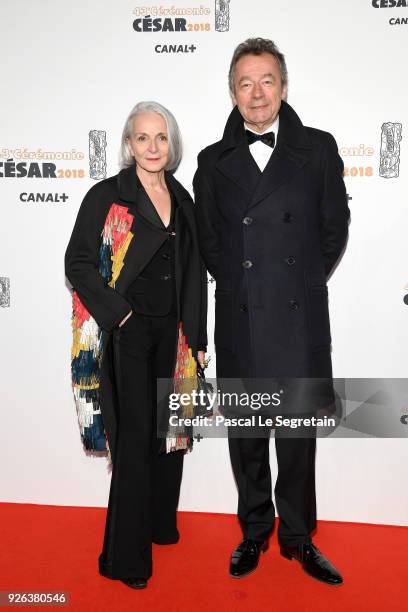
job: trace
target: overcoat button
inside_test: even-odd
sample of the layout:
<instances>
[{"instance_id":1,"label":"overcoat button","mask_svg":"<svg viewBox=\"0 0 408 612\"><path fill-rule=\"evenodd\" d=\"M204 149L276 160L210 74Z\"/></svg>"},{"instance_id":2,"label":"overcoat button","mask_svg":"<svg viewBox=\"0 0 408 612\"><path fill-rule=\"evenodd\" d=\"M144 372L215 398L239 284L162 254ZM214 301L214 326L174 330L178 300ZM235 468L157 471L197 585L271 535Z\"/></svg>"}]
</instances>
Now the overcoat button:
<instances>
[{"instance_id":1,"label":"overcoat button","mask_svg":"<svg viewBox=\"0 0 408 612\"><path fill-rule=\"evenodd\" d=\"M288 223L292 221L293 217L293 215L289 212L284 212L282 218L285 223Z\"/></svg>"},{"instance_id":2,"label":"overcoat button","mask_svg":"<svg viewBox=\"0 0 408 612\"><path fill-rule=\"evenodd\" d=\"M291 266L292 265L296 262L296 259L292 256L290 256L285 259L285 261L286 263Z\"/></svg>"},{"instance_id":3,"label":"overcoat button","mask_svg":"<svg viewBox=\"0 0 408 612\"><path fill-rule=\"evenodd\" d=\"M162 256L163 259L168 260L170 259L170 255L167 253L163 253Z\"/></svg>"},{"instance_id":4,"label":"overcoat button","mask_svg":"<svg viewBox=\"0 0 408 612\"><path fill-rule=\"evenodd\" d=\"M245 304L240 304L239 308L241 312L247 312L247 305Z\"/></svg>"},{"instance_id":5,"label":"overcoat button","mask_svg":"<svg viewBox=\"0 0 408 612\"><path fill-rule=\"evenodd\" d=\"M253 264L252 263L250 260L246 260L242 262L242 264L243 268L247 269L251 268Z\"/></svg>"},{"instance_id":6,"label":"overcoat button","mask_svg":"<svg viewBox=\"0 0 408 612\"><path fill-rule=\"evenodd\" d=\"M252 224L253 220L253 218L249 217L244 217L243 219L243 223L248 226Z\"/></svg>"},{"instance_id":7,"label":"overcoat button","mask_svg":"<svg viewBox=\"0 0 408 612\"><path fill-rule=\"evenodd\" d=\"M300 307L299 302L298 304L297 300L292 299L290 302L291 309L296 310L298 310Z\"/></svg>"},{"instance_id":8,"label":"overcoat button","mask_svg":"<svg viewBox=\"0 0 408 612\"><path fill-rule=\"evenodd\" d=\"M165 280L166 281L171 279L171 274L167 274L160 276L160 278L161 280Z\"/></svg>"}]
</instances>

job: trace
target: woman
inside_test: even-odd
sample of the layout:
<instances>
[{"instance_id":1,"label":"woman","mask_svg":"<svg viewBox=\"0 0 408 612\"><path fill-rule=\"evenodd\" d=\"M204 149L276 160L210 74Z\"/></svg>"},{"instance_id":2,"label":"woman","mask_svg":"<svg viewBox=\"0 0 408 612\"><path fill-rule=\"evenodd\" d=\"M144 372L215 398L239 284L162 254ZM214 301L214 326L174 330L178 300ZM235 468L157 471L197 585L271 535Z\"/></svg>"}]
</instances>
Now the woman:
<instances>
[{"instance_id":1,"label":"woman","mask_svg":"<svg viewBox=\"0 0 408 612\"><path fill-rule=\"evenodd\" d=\"M197 360L203 365L206 345L206 318L207 296L206 274L199 255L192 198L172 174L181 159L181 137L173 114L156 102L141 102L134 107L125 123L121 145L122 169L118 175L99 182L88 191L81 206L65 256L66 274L74 289L72 370L73 383L82 435L86 448L97 450L105 447L105 429L113 466L103 550L99 558L99 571L103 576L121 580L131 588L145 588L152 571L152 543L169 544L178 542L176 516L184 453L190 442L188 433L178 431L164 440L157 437L156 396L156 378L174 379L175 386L195 370Z\"/></svg>"}]
</instances>

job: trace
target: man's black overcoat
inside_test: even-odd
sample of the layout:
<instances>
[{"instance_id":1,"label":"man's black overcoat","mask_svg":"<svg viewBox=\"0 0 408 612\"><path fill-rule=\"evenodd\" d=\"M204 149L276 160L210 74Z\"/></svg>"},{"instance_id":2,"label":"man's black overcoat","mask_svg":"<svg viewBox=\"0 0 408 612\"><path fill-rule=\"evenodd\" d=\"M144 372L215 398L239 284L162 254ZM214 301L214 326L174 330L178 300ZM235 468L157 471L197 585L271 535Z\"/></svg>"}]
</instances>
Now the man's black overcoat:
<instances>
[{"instance_id":1,"label":"man's black overcoat","mask_svg":"<svg viewBox=\"0 0 408 612\"><path fill-rule=\"evenodd\" d=\"M283 101L279 114L279 128L276 147L264 171L260 171L250 152L245 136L243 118L236 106L230 114L221 140L200 152L194 182L197 221L201 252L208 269L216 281L215 339L218 376L231 376L231 372L223 372L221 355L229 353L239 358L240 370L237 375L249 377L308 377L331 376L331 338L329 321L327 279L347 242L349 211L343 176L343 165L333 136L326 132L303 126L295 111Z\"/></svg>"}]
</instances>

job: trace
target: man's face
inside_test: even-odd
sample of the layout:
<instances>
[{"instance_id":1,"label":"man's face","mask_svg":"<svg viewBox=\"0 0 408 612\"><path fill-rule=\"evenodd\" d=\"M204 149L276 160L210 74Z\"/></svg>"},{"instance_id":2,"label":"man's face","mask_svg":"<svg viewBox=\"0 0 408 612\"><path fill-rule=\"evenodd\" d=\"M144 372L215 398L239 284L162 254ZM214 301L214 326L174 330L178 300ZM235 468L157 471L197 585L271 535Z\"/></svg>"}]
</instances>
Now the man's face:
<instances>
[{"instance_id":1,"label":"man's face","mask_svg":"<svg viewBox=\"0 0 408 612\"><path fill-rule=\"evenodd\" d=\"M286 97L286 86L282 88L282 81L278 61L269 53L263 53L259 55L247 54L240 58L235 67L234 79L235 89L233 100L247 124L256 131L263 131L273 123L279 111L282 98Z\"/></svg>"}]
</instances>

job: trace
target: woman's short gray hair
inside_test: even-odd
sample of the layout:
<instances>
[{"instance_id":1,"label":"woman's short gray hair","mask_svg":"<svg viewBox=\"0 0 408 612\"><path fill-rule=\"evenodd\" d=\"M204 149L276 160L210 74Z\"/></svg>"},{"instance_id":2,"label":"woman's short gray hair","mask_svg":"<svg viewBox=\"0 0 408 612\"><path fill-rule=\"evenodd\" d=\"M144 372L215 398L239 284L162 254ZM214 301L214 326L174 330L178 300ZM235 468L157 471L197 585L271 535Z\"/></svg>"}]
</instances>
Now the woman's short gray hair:
<instances>
[{"instance_id":1,"label":"woman's short gray hair","mask_svg":"<svg viewBox=\"0 0 408 612\"><path fill-rule=\"evenodd\" d=\"M234 76L236 63L244 56L249 54L260 55L263 53L269 53L277 60L280 70L282 86L287 86L288 82L288 73L284 55L280 52L276 44L271 40L258 37L259 38L249 38L237 46L235 50L231 61L228 78L230 91L233 96L235 92Z\"/></svg>"},{"instance_id":2,"label":"woman's short gray hair","mask_svg":"<svg viewBox=\"0 0 408 612\"><path fill-rule=\"evenodd\" d=\"M120 155L120 167L123 168L129 167L134 165L135 161L129 150L127 140L131 137L134 117L140 113L149 112L155 112L162 116L165 120L167 128L169 147L169 157L165 170L173 171L177 169L182 157L182 145L181 134L175 118L169 110L160 104L154 101L142 101L134 106L126 120L122 133Z\"/></svg>"}]
</instances>

